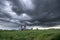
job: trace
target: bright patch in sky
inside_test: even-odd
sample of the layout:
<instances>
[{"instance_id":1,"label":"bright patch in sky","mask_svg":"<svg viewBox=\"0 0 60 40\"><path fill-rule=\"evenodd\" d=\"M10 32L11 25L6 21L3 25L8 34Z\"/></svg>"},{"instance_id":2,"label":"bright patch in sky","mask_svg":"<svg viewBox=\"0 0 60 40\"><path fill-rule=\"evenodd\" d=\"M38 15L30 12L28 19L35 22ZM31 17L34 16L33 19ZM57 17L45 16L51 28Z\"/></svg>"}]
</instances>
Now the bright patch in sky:
<instances>
[{"instance_id":1,"label":"bright patch in sky","mask_svg":"<svg viewBox=\"0 0 60 40\"><path fill-rule=\"evenodd\" d=\"M23 13L21 14L20 14L19 18L23 20L31 20L32 19L31 16L27 15L29 14Z\"/></svg>"},{"instance_id":2,"label":"bright patch in sky","mask_svg":"<svg viewBox=\"0 0 60 40\"><path fill-rule=\"evenodd\" d=\"M24 13L24 14L21 15L24 17L26 17L28 15Z\"/></svg>"},{"instance_id":3,"label":"bright patch in sky","mask_svg":"<svg viewBox=\"0 0 60 40\"><path fill-rule=\"evenodd\" d=\"M32 1L33 0L20 0L21 3L23 7L23 9L28 10L34 10L35 6Z\"/></svg>"},{"instance_id":4,"label":"bright patch in sky","mask_svg":"<svg viewBox=\"0 0 60 40\"><path fill-rule=\"evenodd\" d=\"M17 15L14 11L13 13L12 7L13 7L11 2L10 2L6 0L5 2L4 0L4 5L6 5L2 8L1 6L1 10L7 14L9 14L12 18L16 18L17 16Z\"/></svg>"}]
</instances>

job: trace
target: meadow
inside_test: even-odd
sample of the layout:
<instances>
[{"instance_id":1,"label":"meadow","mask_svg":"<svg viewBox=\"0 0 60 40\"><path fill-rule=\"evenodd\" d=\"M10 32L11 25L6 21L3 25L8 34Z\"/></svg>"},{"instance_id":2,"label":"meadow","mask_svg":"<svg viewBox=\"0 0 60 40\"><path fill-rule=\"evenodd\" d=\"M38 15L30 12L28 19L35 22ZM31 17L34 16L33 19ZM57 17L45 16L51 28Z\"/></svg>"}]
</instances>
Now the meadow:
<instances>
[{"instance_id":1,"label":"meadow","mask_svg":"<svg viewBox=\"0 0 60 40\"><path fill-rule=\"evenodd\" d=\"M24 31L18 30L0 30L0 40L60 40L60 29L51 29L47 30L22 30Z\"/></svg>"}]
</instances>

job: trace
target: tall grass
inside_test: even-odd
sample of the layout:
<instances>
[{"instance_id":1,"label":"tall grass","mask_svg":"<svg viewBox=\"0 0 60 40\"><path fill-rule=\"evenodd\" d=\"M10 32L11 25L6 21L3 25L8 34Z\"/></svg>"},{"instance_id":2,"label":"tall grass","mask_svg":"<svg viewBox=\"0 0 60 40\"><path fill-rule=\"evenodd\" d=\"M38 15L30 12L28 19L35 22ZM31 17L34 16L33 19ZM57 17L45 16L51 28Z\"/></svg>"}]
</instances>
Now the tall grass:
<instances>
[{"instance_id":1,"label":"tall grass","mask_svg":"<svg viewBox=\"0 0 60 40\"><path fill-rule=\"evenodd\" d=\"M22 31L18 30L0 30L0 40L60 40L60 30L56 30L58 29L54 30L50 29L52 30L26 30Z\"/></svg>"}]
</instances>

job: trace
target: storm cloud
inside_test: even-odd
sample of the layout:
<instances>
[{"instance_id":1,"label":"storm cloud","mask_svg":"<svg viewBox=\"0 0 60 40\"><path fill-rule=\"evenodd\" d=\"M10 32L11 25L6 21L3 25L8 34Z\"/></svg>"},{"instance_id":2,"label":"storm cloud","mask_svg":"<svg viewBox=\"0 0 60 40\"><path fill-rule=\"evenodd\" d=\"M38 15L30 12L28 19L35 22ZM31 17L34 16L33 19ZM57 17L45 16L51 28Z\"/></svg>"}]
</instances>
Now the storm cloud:
<instances>
[{"instance_id":1,"label":"storm cloud","mask_svg":"<svg viewBox=\"0 0 60 40\"><path fill-rule=\"evenodd\" d=\"M60 25L60 0L0 0L0 21L3 21L4 23L9 22L10 23L10 22L14 24L14 23L16 24L20 24L23 25L21 24L26 25L24 24L33 25L46 26L51 26ZM6 20L5 21L5 19L6 19ZM14 25L12 25L12 26L13 26ZM11 25L11 24L10 24L10 25Z\"/></svg>"}]
</instances>

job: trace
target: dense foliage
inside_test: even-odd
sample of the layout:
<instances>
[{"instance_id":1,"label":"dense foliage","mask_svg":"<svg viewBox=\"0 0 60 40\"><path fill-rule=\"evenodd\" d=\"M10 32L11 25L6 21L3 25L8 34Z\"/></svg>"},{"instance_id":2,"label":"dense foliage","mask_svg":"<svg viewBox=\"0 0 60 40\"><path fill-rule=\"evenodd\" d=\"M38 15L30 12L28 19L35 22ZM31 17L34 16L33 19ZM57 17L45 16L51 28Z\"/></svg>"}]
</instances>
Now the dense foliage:
<instances>
[{"instance_id":1,"label":"dense foliage","mask_svg":"<svg viewBox=\"0 0 60 40\"><path fill-rule=\"evenodd\" d=\"M0 40L60 40L60 30L55 29L57 30L50 29L52 30L26 30L22 31L18 30L0 30Z\"/></svg>"}]
</instances>

